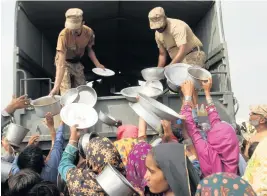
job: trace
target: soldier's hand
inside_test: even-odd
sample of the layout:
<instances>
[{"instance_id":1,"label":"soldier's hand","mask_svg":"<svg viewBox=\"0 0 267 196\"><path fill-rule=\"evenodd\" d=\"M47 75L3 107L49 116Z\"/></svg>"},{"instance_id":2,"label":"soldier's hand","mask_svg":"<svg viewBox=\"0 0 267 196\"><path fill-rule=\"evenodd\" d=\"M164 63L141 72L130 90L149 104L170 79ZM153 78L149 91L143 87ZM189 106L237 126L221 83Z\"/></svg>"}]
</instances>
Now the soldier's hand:
<instances>
[{"instance_id":1,"label":"soldier's hand","mask_svg":"<svg viewBox=\"0 0 267 196\"><path fill-rule=\"evenodd\" d=\"M100 64L98 65L97 66L97 67L102 69L105 70L105 66L101 64Z\"/></svg>"}]
</instances>

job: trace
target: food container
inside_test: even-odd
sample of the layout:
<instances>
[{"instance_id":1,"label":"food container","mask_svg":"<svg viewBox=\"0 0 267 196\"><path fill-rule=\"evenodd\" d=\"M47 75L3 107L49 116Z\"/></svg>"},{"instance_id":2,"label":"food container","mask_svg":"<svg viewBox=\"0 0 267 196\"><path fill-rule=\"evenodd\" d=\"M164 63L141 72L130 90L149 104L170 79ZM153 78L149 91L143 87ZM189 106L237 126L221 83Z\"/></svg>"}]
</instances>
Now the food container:
<instances>
[{"instance_id":1,"label":"food container","mask_svg":"<svg viewBox=\"0 0 267 196\"><path fill-rule=\"evenodd\" d=\"M19 147L19 146L27 134L30 130L25 128L22 126L18 125L14 123L10 123L7 128L7 131L6 138L10 144L14 146Z\"/></svg>"},{"instance_id":2,"label":"food container","mask_svg":"<svg viewBox=\"0 0 267 196\"><path fill-rule=\"evenodd\" d=\"M32 101L31 104L34 108L37 116L41 118L45 118L46 115L49 111L53 116L59 114L62 106L61 106L60 102L61 96L56 95L54 96L45 96Z\"/></svg>"},{"instance_id":3,"label":"food container","mask_svg":"<svg viewBox=\"0 0 267 196\"><path fill-rule=\"evenodd\" d=\"M126 196L139 195L135 190L134 188L122 174L109 164L107 164L103 170L96 178L96 180L98 183L109 196Z\"/></svg>"}]
</instances>

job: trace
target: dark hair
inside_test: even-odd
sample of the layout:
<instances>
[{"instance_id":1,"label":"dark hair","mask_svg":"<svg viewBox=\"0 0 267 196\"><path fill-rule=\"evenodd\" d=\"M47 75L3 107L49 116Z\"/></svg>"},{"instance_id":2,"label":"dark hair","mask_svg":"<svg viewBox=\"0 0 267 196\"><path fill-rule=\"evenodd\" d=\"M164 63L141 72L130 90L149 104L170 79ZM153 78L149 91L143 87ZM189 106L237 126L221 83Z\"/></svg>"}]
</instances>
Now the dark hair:
<instances>
[{"instance_id":1,"label":"dark hair","mask_svg":"<svg viewBox=\"0 0 267 196\"><path fill-rule=\"evenodd\" d=\"M9 194L8 179L4 182L1 182L1 196L8 196Z\"/></svg>"},{"instance_id":2,"label":"dark hair","mask_svg":"<svg viewBox=\"0 0 267 196\"><path fill-rule=\"evenodd\" d=\"M27 147L19 154L17 164L20 170L21 169L27 169L25 168L31 169L36 172L40 174L44 165L44 160L42 151L39 147L32 145L31 145Z\"/></svg>"},{"instance_id":3,"label":"dark hair","mask_svg":"<svg viewBox=\"0 0 267 196\"><path fill-rule=\"evenodd\" d=\"M43 181L37 184L28 192L27 196L38 196L36 195L41 196L60 196L60 192L55 184L51 182L47 181Z\"/></svg>"},{"instance_id":4,"label":"dark hair","mask_svg":"<svg viewBox=\"0 0 267 196\"><path fill-rule=\"evenodd\" d=\"M21 170L20 172L9 178L8 183L9 188L9 192L10 196L22 196L26 195L31 188L36 184L42 181L42 180L39 174L29 169L23 169L25 170Z\"/></svg>"},{"instance_id":5,"label":"dark hair","mask_svg":"<svg viewBox=\"0 0 267 196\"><path fill-rule=\"evenodd\" d=\"M248 150L248 154L249 160L251 158L256 148L259 143L260 142L253 142L250 146Z\"/></svg>"}]
</instances>

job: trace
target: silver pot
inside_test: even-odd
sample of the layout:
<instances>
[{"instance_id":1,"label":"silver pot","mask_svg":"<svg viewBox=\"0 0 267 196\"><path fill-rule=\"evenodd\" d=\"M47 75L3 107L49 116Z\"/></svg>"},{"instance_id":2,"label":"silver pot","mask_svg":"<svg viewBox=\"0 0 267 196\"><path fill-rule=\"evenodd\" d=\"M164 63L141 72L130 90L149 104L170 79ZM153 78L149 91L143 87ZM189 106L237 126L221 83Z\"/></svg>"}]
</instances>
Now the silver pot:
<instances>
[{"instance_id":1,"label":"silver pot","mask_svg":"<svg viewBox=\"0 0 267 196\"><path fill-rule=\"evenodd\" d=\"M78 145L79 152L83 158L86 158L85 151L86 153L86 148L91 139L95 138L93 137L98 137L99 135L97 133L93 132L89 133L87 133L81 136L79 140Z\"/></svg>"},{"instance_id":2,"label":"silver pot","mask_svg":"<svg viewBox=\"0 0 267 196\"><path fill-rule=\"evenodd\" d=\"M37 116L41 118L44 118L47 113L50 112L54 116L60 113L61 107L60 101L61 97L61 96L56 95L54 96L48 96L42 97L32 101L31 104L32 105L34 106L35 110Z\"/></svg>"},{"instance_id":3,"label":"silver pot","mask_svg":"<svg viewBox=\"0 0 267 196\"><path fill-rule=\"evenodd\" d=\"M60 173L58 173L57 180L57 186L60 192L63 193L64 193L66 188L67 188L66 182L62 179Z\"/></svg>"},{"instance_id":4,"label":"silver pot","mask_svg":"<svg viewBox=\"0 0 267 196\"><path fill-rule=\"evenodd\" d=\"M109 164L107 164L103 170L96 178L96 180L98 183L109 196L126 196L139 195L135 190L133 187L122 174Z\"/></svg>"},{"instance_id":5,"label":"silver pot","mask_svg":"<svg viewBox=\"0 0 267 196\"><path fill-rule=\"evenodd\" d=\"M166 67L164 73L168 81L177 86L181 86L186 80L190 80L193 82L196 89L201 89L200 83L194 78L188 74L188 68L192 67L191 65L180 63L176 63L178 64L173 64Z\"/></svg>"},{"instance_id":6,"label":"silver pot","mask_svg":"<svg viewBox=\"0 0 267 196\"><path fill-rule=\"evenodd\" d=\"M174 121L172 120L182 119L182 116L180 115L176 112L170 108L161 103L154 99L150 98L145 95L140 93L139 96L140 97L139 100L140 105L148 111L150 111L154 113L163 120Z\"/></svg>"},{"instance_id":7,"label":"silver pot","mask_svg":"<svg viewBox=\"0 0 267 196\"><path fill-rule=\"evenodd\" d=\"M23 127L19 125L12 123L11 122L8 126L7 131L6 138L9 142L10 144L15 146L18 147L19 147L19 146L27 134L30 130Z\"/></svg>"},{"instance_id":8,"label":"silver pot","mask_svg":"<svg viewBox=\"0 0 267 196\"><path fill-rule=\"evenodd\" d=\"M137 102L136 98L139 93L142 93L148 96L156 99L159 96L163 93L163 91L159 89L145 86L133 86L135 87L131 87L125 88L121 90L121 94L128 100L131 102Z\"/></svg>"},{"instance_id":9,"label":"silver pot","mask_svg":"<svg viewBox=\"0 0 267 196\"><path fill-rule=\"evenodd\" d=\"M148 110L147 110L139 103L129 103L130 107L137 113L137 115L144 119L151 128L156 131L160 134L164 133L163 132L163 129L161 123L161 119L156 115L152 112Z\"/></svg>"},{"instance_id":10,"label":"silver pot","mask_svg":"<svg viewBox=\"0 0 267 196\"><path fill-rule=\"evenodd\" d=\"M145 82L144 86L146 86L159 89L162 91L163 91L163 86L161 82L159 81L149 81Z\"/></svg>"},{"instance_id":11,"label":"silver pot","mask_svg":"<svg viewBox=\"0 0 267 196\"><path fill-rule=\"evenodd\" d=\"M107 114L102 112L101 110L99 113L99 119L104 123L110 126L116 126L117 122L117 120L111 116Z\"/></svg>"},{"instance_id":12,"label":"silver pot","mask_svg":"<svg viewBox=\"0 0 267 196\"><path fill-rule=\"evenodd\" d=\"M211 73L208 70L195 66L193 67L188 68L188 71L189 75L196 79L201 81L205 81L212 77Z\"/></svg>"},{"instance_id":13,"label":"silver pot","mask_svg":"<svg viewBox=\"0 0 267 196\"><path fill-rule=\"evenodd\" d=\"M161 142L162 144L162 138L160 137L158 137L154 139L150 142L150 144L153 148L154 147L160 144Z\"/></svg>"},{"instance_id":14,"label":"silver pot","mask_svg":"<svg viewBox=\"0 0 267 196\"><path fill-rule=\"evenodd\" d=\"M167 79L167 84L170 90L175 93L179 93L180 87L172 83L168 80Z\"/></svg>"},{"instance_id":15,"label":"silver pot","mask_svg":"<svg viewBox=\"0 0 267 196\"><path fill-rule=\"evenodd\" d=\"M73 89L69 89L63 96L62 95L60 101L61 105L66 105L77 102L78 98L79 99L78 95L79 97L78 90L75 88L71 88Z\"/></svg>"},{"instance_id":16,"label":"silver pot","mask_svg":"<svg viewBox=\"0 0 267 196\"><path fill-rule=\"evenodd\" d=\"M1 160L1 182L5 182L9 177L12 166L12 163L11 163Z\"/></svg>"},{"instance_id":17,"label":"silver pot","mask_svg":"<svg viewBox=\"0 0 267 196\"><path fill-rule=\"evenodd\" d=\"M91 87L84 85L80 85L82 86L78 86L77 89L79 95L77 99L77 103L83 103L89 105L90 107L94 107L97 101L97 94L95 90Z\"/></svg>"},{"instance_id":18,"label":"silver pot","mask_svg":"<svg viewBox=\"0 0 267 196\"><path fill-rule=\"evenodd\" d=\"M143 77L146 81L156 81L161 80L165 78L164 73L164 68L162 67L150 67L152 68L147 68L142 70L141 73Z\"/></svg>"}]
</instances>

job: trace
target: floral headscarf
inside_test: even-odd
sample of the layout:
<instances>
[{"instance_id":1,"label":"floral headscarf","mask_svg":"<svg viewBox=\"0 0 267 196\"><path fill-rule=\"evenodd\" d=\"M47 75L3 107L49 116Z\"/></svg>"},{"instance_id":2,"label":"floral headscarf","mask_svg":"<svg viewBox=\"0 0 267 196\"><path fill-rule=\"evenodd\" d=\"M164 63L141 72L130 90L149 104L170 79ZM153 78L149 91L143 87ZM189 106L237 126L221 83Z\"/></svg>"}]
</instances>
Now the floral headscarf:
<instances>
[{"instance_id":1,"label":"floral headscarf","mask_svg":"<svg viewBox=\"0 0 267 196\"><path fill-rule=\"evenodd\" d=\"M137 139L129 138L125 138L114 142L114 144L118 151L120 155L122 161L125 167L126 167L129 153L130 153L132 149L138 142L138 140Z\"/></svg>"},{"instance_id":2,"label":"floral headscarf","mask_svg":"<svg viewBox=\"0 0 267 196\"><path fill-rule=\"evenodd\" d=\"M134 146L128 157L128 161L126 169L126 177L129 182L135 187L141 190L141 191L145 191L146 182L144 178L145 174L147 169L146 168L145 162L147 154L149 153L152 148L151 145L143 141Z\"/></svg>"},{"instance_id":3,"label":"floral headscarf","mask_svg":"<svg viewBox=\"0 0 267 196\"><path fill-rule=\"evenodd\" d=\"M235 174L227 173L218 173L206 177L200 182L197 188L196 194L195 196L217 195L226 196L237 195L252 196L256 196L255 192L254 191L250 185L244 180L240 177Z\"/></svg>"},{"instance_id":4,"label":"floral headscarf","mask_svg":"<svg viewBox=\"0 0 267 196\"><path fill-rule=\"evenodd\" d=\"M120 155L115 147L111 141L107 138L99 137L91 139L87 147L86 156L86 161L87 163L84 168L73 168L68 171L67 176L67 184L69 191L70 195L79 195L96 196L94 195L104 196L105 194L104 190L100 186L95 179L97 175L101 172L107 163L109 163L119 171L123 174L125 174L124 166L121 160Z\"/></svg>"}]
</instances>

